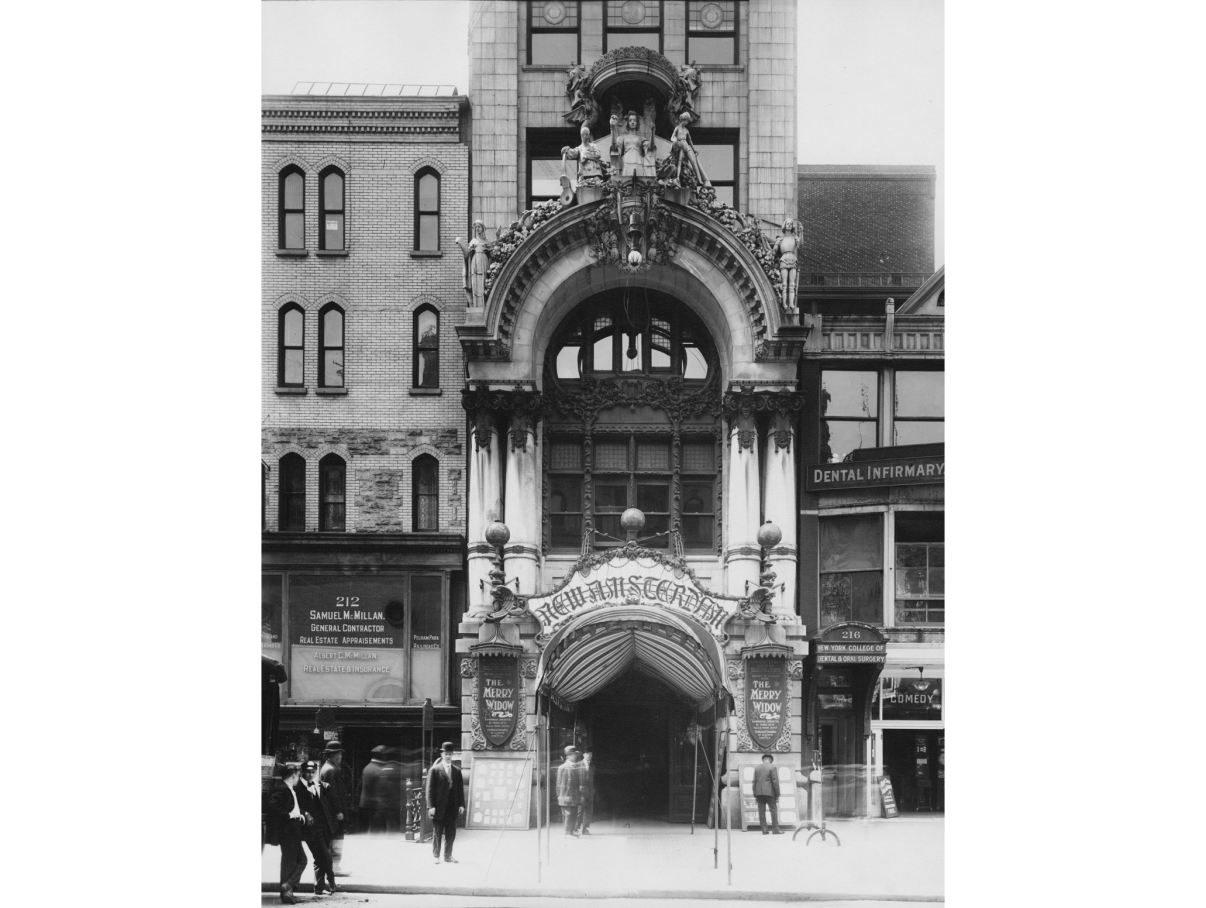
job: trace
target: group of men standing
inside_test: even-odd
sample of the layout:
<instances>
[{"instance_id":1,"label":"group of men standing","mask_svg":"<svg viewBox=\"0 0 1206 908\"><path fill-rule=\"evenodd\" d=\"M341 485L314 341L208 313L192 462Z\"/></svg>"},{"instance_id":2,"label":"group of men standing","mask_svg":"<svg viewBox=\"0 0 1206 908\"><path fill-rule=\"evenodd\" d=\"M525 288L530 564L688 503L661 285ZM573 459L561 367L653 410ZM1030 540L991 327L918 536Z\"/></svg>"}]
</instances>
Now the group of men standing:
<instances>
[{"instance_id":1,"label":"group of men standing","mask_svg":"<svg viewBox=\"0 0 1206 908\"><path fill-rule=\"evenodd\" d=\"M346 790L338 768L342 759L342 748L338 741L331 741L322 754L326 761L321 770L315 761L285 763L278 769L278 781L269 794L267 805L267 842L281 847L280 898L284 904L295 904L294 888L299 883L307 862L303 844L309 849L314 865L315 895L336 892L335 876L347 876L340 866L343 843L343 824L348 810Z\"/></svg>"},{"instance_id":2,"label":"group of men standing","mask_svg":"<svg viewBox=\"0 0 1206 908\"><path fill-rule=\"evenodd\" d=\"M595 788L594 771L591 752L580 753L574 745L564 747L564 763L556 769L557 798L564 818L565 836L572 837L591 834L589 828L593 814Z\"/></svg>"}]
</instances>

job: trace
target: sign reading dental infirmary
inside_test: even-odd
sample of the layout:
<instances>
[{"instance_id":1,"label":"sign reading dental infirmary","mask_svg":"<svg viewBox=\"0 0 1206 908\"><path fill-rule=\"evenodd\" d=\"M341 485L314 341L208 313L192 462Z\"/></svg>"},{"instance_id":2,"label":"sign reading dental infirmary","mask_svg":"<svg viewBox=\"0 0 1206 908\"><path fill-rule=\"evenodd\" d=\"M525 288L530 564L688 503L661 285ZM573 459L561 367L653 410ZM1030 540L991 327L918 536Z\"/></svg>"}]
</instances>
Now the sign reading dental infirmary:
<instances>
[{"instance_id":1,"label":"sign reading dental infirmary","mask_svg":"<svg viewBox=\"0 0 1206 908\"><path fill-rule=\"evenodd\" d=\"M619 549L614 558L602 564L581 566L562 587L549 594L527 598L528 608L541 624L545 633L551 632L582 611L601 607L637 604L650 607L659 607L694 619L705 626L717 638L723 637L725 624L737 609L739 599L717 595L705 590L684 570L654 558L630 558Z\"/></svg>"},{"instance_id":2,"label":"sign reading dental infirmary","mask_svg":"<svg viewBox=\"0 0 1206 908\"><path fill-rule=\"evenodd\" d=\"M824 491L842 489L922 484L942 484L945 479L944 455L930 457L909 459L809 465L806 470L806 491Z\"/></svg>"}]
</instances>

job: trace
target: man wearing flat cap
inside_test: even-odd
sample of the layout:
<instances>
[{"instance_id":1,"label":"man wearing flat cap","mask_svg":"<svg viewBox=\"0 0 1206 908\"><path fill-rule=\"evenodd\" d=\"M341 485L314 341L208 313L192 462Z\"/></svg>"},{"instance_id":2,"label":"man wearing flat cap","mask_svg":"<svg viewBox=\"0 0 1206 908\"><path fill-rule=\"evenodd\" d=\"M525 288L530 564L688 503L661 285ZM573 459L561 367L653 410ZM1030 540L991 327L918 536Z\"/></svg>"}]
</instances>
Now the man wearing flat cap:
<instances>
[{"instance_id":1,"label":"man wearing flat cap","mask_svg":"<svg viewBox=\"0 0 1206 908\"><path fill-rule=\"evenodd\" d=\"M434 863L440 863L441 842L444 847L444 862L453 863L458 862L452 855L458 817L465 813L465 800L463 778L460 770L453 762L454 744L445 741L441 748L441 759L434 764L427 776L425 794L428 812L433 824L433 847Z\"/></svg>"},{"instance_id":2,"label":"man wearing flat cap","mask_svg":"<svg viewBox=\"0 0 1206 908\"><path fill-rule=\"evenodd\" d=\"M291 762L278 766L278 779L269 795L268 809L269 841L280 845L281 852L279 885L281 902L287 904L297 904L293 889L299 883L307 861L302 845L305 819L295 792L301 768L299 763Z\"/></svg>"},{"instance_id":3,"label":"man wearing flat cap","mask_svg":"<svg viewBox=\"0 0 1206 908\"><path fill-rule=\"evenodd\" d=\"M331 835L330 848L334 876L345 876L349 874L341 869L344 834L349 808L346 785L340 768L343 754L342 746L338 740L332 740L326 746L322 754L325 760L320 772L320 781L326 786L325 790L328 800L328 805L335 824Z\"/></svg>"},{"instance_id":4,"label":"man wearing flat cap","mask_svg":"<svg viewBox=\"0 0 1206 908\"><path fill-rule=\"evenodd\" d=\"M576 746L571 745L564 747L564 762L556 770L557 797L564 819L564 833L567 837L579 835L576 828L580 814L582 801L582 791L581 772L577 761L581 758Z\"/></svg>"},{"instance_id":5,"label":"man wearing flat cap","mask_svg":"<svg viewBox=\"0 0 1206 908\"><path fill-rule=\"evenodd\" d=\"M773 834L778 835L782 834L779 827L777 802L780 795L780 785L773 763L774 759L772 754L767 753L762 755L762 763L754 768L753 783L753 790L758 806L759 820L762 834L767 836L766 810L769 805L772 820Z\"/></svg>"}]
</instances>

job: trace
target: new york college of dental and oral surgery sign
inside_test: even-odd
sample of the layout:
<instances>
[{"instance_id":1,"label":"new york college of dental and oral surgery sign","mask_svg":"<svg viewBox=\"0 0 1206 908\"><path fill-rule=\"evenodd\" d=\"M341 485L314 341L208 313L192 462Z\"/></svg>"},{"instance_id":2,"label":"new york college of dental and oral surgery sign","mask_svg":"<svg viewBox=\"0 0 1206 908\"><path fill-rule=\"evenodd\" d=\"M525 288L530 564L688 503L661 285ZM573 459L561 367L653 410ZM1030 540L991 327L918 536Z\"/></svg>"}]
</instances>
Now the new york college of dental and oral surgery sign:
<instances>
[{"instance_id":1,"label":"new york college of dental and oral surgery sign","mask_svg":"<svg viewBox=\"0 0 1206 908\"><path fill-rule=\"evenodd\" d=\"M551 633L582 611L607 606L639 605L660 608L695 619L718 639L723 638L723 627L736 610L738 599L719 597L704 590L684 571L651 558L631 559L618 552L615 558L600 565L580 568L563 587L547 595L529 597L526 601L528 608L541 624L545 633Z\"/></svg>"},{"instance_id":2,"label":"new york college of dental and oral surgery sign","mask_svg":"<svg viewBox=\"0 0 1206 908\"><path fill-rule=\"evenodd\" d=\"M928 457L894 460L851 462L809 465L806 470L806 488L809 492L834 490L920 484L944 484L945 474L944 454Z\"/></svg>"}]
</instances>

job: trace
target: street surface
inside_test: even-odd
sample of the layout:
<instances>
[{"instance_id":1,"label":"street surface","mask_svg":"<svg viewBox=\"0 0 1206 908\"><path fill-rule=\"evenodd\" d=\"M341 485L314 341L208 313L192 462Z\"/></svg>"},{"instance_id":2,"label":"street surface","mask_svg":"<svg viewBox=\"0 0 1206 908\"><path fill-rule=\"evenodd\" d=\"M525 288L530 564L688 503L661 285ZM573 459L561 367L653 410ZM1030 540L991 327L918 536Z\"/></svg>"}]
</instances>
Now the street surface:
<instances>
[{"instance_id":1,"label":"street surface","mask_svg":"<svg viewBox=\"0 0 1206 908\"><path fill-rule=\"evenodd\" d=\"M343 908L454 908L565 908L566 900L553 898L503 898L427 895L376 894L354 894L317 897L302 894L298 896L298 905L306 903ZM603 899L589 901L590 908L686 908L733 908L734 900L634 899ZM812 908L901 908L911 903L896 901L834 900L801 902L758 901L752 903L765 908L799 908L802 904ZM263 908L281 904L277 896L264 893ZM739 904L752 904L744 900Z\"/></svg>"},{"instance_id":2,"label":"street surface","mask_svg":"<svg viewBox=\"0 0 1206 908\"><path fill-rule=\"evenodd\" d=\"M551 897L602 905L604 900L673 899L680 907L691 902L755 897L772 901L880 900L941 901L944 895L944 821L941 817L899 818L888 820L835 820L828 825L842 843L816 837L807 845L808 832L765 837L754 831L732 833L732 880L730 885L726 865L728 846L724 829L719 834L719 867L713 854L714 835L711 830L650 822L596 822L589 837L567 839L558 830L539 852L535 831L458 830L454 853L458 864L433 864L430 844L407 843L400 834L355 835L345 838L343 866L352 875L338 879L339 885L360 898L393 895L490 899L490 905L511 899ZM263 851L261 881L268 894L275 893L279 870L279 849L270 846ZM331 896L314 899L303 889L298 897L335 903ZM314 879L309 867L302 877L303 888Z\"/></svg>"}]
</instances>

